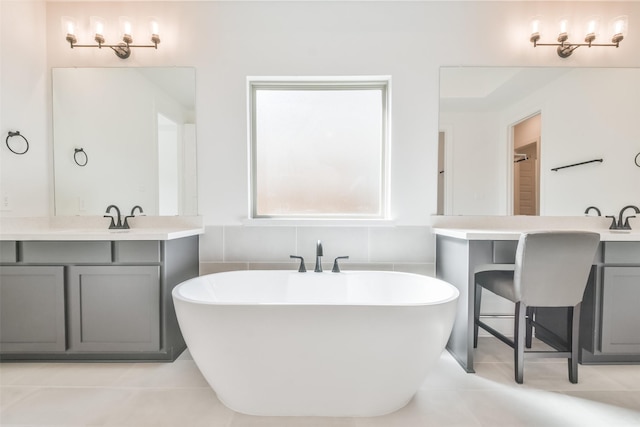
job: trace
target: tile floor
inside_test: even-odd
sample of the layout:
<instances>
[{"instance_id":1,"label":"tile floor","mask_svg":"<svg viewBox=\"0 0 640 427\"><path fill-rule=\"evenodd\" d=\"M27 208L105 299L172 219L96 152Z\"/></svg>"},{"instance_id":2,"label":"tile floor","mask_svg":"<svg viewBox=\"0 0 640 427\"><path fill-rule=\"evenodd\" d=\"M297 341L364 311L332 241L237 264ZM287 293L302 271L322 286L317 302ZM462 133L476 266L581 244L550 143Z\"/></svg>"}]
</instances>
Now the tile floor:
<instances>
[{"instance_id":1,"label":"tile floor","mask_svg":"<svg viewBox=\"0 0 640 427\"><path fill-rule=\"evenodd\" d=\"M172 363L0 363L0 423L3 427L16 426L143 426L282 427L358 427L487 426L586 427L640 426L640 365L579 366L580 383L576 385L570 384L566 376L566 359L529 360L525 366L525 385L516 385L512 379L511 351L508 347L492 338L481 338L476 355L476 374L466 374L446 351L412 401L401 410L385 416L370 418L256 417L233 412L222 405L203 379L187 351Z\"/></svg>"}]
</instances>

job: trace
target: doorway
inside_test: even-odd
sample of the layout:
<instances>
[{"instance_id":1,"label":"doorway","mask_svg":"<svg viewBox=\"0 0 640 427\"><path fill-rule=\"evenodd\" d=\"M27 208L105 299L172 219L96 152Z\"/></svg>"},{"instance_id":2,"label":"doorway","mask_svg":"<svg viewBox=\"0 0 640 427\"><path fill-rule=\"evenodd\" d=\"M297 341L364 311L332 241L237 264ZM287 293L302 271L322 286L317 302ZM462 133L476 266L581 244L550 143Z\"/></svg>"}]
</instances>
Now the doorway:
<instances>
[{"instance_id":1,"label":"doorway","mask_svg":"<svg viewBox=\"0 0 640 427\"><path fill-rule=\"evenodd\" d=\"M541 136L541 114L539 113L516 124L513 129L513 215L529 215L536 216L540 215L540 174L539 159Z\"/></svg>"}]
</instances>

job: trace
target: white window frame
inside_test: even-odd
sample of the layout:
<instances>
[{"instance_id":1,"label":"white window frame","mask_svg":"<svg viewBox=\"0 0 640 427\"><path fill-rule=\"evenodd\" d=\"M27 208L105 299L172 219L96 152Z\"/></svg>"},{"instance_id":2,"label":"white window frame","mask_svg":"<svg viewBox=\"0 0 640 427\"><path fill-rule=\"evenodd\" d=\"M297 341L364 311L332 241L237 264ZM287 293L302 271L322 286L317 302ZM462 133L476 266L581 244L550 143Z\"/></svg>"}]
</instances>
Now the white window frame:
<instances>
[{"instance_id":1,"label":"white window frame","mask_svg":"<svg viewBox=\"0 0 640 427\"><path fill-rule=\"evenodd\" d=\"M390 162L391 154L390 143L391 127L390 123L391 113L390 103L391 87L391 76L326 77L297 77L279 76L277 77L247 77L248 149L249 219L266 220L270 219L283 220L324 220L328 219L347 220L389 220L390 178ZM346 213L297 215L257 215L257 160L256 109L256 90L271 90L289 90L293 89L308 90L337 90L380 89L382 93L382 133L380 178L379 210L377 214L350 214Z\"/></svg>"}]
</instances>

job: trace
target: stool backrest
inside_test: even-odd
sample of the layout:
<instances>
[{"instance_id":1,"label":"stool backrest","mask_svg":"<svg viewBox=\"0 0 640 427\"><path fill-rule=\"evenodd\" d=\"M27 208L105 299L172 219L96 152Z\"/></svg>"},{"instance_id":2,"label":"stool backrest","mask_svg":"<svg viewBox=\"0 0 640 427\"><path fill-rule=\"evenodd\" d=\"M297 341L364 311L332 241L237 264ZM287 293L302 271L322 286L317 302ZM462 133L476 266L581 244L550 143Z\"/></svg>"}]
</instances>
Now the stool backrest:
<instances>
[{"instance_id":1,"label":"stool backrest","mask_svg":"<svg viewBox=\"0 0 640 427\"><path fill-rule=\"evenodd\" d=\"M584 291L594 261L601 235L593 232L573 231L541 231L535 232L523 233L520 238L516 252L516 262L514 278L515 292L526 306L548 306L552 307L573 306L582 301Z\"/></svg>"}]
</instances>

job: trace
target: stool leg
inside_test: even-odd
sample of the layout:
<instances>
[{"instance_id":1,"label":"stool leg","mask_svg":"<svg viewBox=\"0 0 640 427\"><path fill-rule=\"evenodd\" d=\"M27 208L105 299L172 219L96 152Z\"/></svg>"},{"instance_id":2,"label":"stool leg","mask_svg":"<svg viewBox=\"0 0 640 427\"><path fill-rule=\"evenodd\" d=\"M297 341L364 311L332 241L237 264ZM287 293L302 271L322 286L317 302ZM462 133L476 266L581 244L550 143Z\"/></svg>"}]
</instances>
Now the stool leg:
<instances>
[{"instance_id":1,"label":"stool leg","mask_svg":"<svg viewBox=\"0 0 640 427\"><path fill-rule=\"evenodd\" d=\"M521 302L517 302L516 304L514 328L514 355L515 381L519 384L523 384L524 358L525 337L526 321L526 306Z\"/></svg>"},{"instance_id":2,"label":"stool leg","mask_svg":"<svg viewBox=\"0 0 640 427\"><path fill-rule=\"evenodd\" d=\"M473 347L477 349L478 337L478 324L480 313L481 301L482 291L482 287L476 284L475 287L474 313L474 336Z\"/></svg>"},{"instance_id":3,"label":"stool leg","mask_svg":"<svg viewBox=\"0 0 640 427\"><path fill-rule=\"evenodd\" d=\"M570 382L574 384L578 382L578 369L579 347L579 331L580 317L581 305L580 303L571 309L573 313L572 315L571 336L571 356L568 360L569 378Z\"/></svg>"},{"instance_id":4,"label":"stool leg","mask_svg":"<svg viewBox=\"0 0 640 427\"><path fill-rule=\"evenodd\" d=\"M526 314L527 318L526 325L526 335L525 342L526 348L531 348L532 344L533 327L532 320L533 322L534 311L534 307L527 307Z\"/></svg>"}]
</instances>

